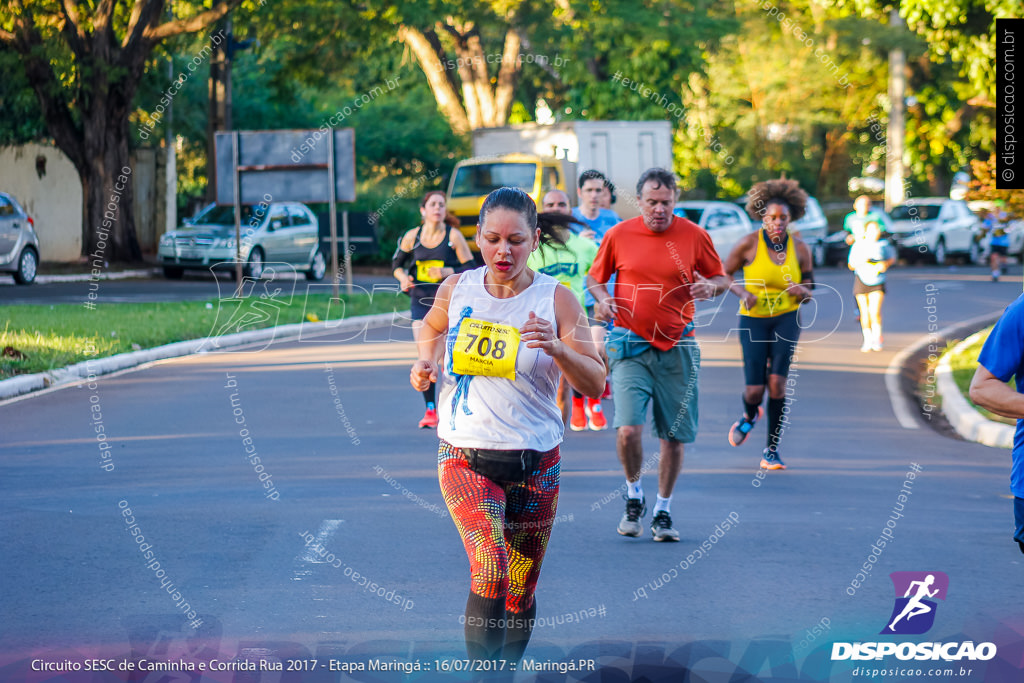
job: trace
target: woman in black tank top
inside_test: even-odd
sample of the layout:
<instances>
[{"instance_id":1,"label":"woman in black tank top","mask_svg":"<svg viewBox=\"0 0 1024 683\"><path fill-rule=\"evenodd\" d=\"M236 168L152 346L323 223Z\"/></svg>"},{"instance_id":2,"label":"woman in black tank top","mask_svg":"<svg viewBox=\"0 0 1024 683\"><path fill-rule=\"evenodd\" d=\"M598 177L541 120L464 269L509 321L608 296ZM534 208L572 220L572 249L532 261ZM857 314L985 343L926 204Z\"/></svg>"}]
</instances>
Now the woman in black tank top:
<instances>
[{"instance_id":1,"label":"woman in black tank top","mask_svg":"<svg viewBox=\"0 0 1024 683\"><path fill-rule=\"evenodd\" d=\"M450 275L473 267L473 255L462 233L454 228L458 226L457 218L447 214L445 194L440 191L430 191L421 199L420 210L423 221L422 225L407 232L401 240L392 262L394 276L399 282L403 291L410 295L414 335L418 338L423 319L430 308L441 282ZM434 384L423 393L426 409L424 416L419 423L419 428L435 428L438 420L436 410Z\"/></svg>"}]
</instances>

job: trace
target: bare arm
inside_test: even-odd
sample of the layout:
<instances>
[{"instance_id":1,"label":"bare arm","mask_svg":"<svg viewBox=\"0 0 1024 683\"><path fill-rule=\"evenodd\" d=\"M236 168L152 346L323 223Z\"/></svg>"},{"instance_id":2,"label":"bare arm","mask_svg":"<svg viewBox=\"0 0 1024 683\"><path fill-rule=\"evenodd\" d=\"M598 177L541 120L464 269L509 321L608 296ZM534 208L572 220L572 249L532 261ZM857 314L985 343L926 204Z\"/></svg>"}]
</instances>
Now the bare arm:
<instances>
[{"instance_id":1,"label":"bare arm","mask_svg":"<svg viewBox=\"0 0 1024 683\"><path fill-rule=\"evenodd\" d=\"M586 280L588 289L595 300L595 318L602 320L608 321L616 318L618 311L613 299L608 292L604 283L600 283L592 276L588 274Z\"/></svg>"},{"instance_id":2,"label":"bare arm","mask_svg":"<svg viewBox=\"0 0 1024 683\"><path fill-rule=\"evenodd\" d=\"M431 308L425 317L417 339L417 349L419 358L412 367L410 377L411 384L418 391L424 391L428 389L431 382L436 382L438 377L438 367L443 349L442 344L448 330L448 307L453 287L457 284L462 275L445 280L439 288Z\"/></svg>"},{"instance_id":3,"label":"bare arm","mask_svg":"<svg viewBox=\"0 0 1024 683\"><path fill-rule=\"evenodd\" d=\"M451 240L452 244L460 263L464 264L473 260L473 254L463 234L455 228L451 233Z\"/></svg>"},{"instance_id":4,"label":"bare arm","mask_svg":"<svg viewBox=\"0 0 1024 683\"><path fill-rule=\"evenodd\" d=\"M797 252L798 264L802 274L805 273L813 274L813 257L807 244L801 239L794 237L794 244ZM812 290L808 287L801 284L796 284L792 282L791 278L786 278L791 281L788 288L789 293L797 297L802 302L812 299Z\"/></svg>"},{"instance_id":5,"label":"bare arm","mask_svg":"<svg viewBox=\"0 0 1024 683\"><path fill-rule=\"evenodd\" d=\"M757 298L755 294L746 289L742 281L736 281L733 276L752 261L751 251L760 235L759 231L745 236L736 244L723 265L724 269L730 280L729 285L729 291L736 295L745 305L749 309L756 305Z\"/></svg>"},{"instance_id":6,"label":"bare arm","mask_svg":"<svg viewBox=\"0 0 1024 683\"><path fill-rule=\"evenodd\" d=\"M520 329L523 340L528 348L539 348L551 356L569 383L582 393L592 398L599 398L604 390L606 374L605 366L591 338L586 317L576 297L568 288L559 286L555 291L555 313L558 335L554 336L555 326L550 322L532 315Z\"/></svg>"},{"instance_id":7,"label":"bare arm","mask_svg":"<svg viewBox=\"0 0 1024 683\"><path fill-rule=\"evenodd\" d=\"M969 396L974 403L996 414L1013 419L1024 419L1024 395L1017 392L1011 387L992 374L987 368L979 364L969 388Z\"/></svg>"}]
</instances>

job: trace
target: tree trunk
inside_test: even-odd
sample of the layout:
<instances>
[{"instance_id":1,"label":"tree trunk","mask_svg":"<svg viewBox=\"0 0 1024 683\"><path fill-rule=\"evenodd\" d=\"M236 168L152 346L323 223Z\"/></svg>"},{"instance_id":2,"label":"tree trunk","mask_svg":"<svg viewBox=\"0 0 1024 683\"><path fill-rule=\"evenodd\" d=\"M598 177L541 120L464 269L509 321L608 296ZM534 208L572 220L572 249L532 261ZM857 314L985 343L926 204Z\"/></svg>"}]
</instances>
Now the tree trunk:
<instances>
[{"instance_id":1,"label":"tree trunk","mask_svg":"<svg viewBox=\"0 0 1024 683\"><path fill-rule=\"evenodd\" d=\"M126 123L108 125L91 119L84 125L85 147L85 168L79 171L83 189L83 225L82 254L92 263L141 261L142 256L136 233L133 206L133 180L128 147L128 131Z\"/></svg>"}]
</instances>

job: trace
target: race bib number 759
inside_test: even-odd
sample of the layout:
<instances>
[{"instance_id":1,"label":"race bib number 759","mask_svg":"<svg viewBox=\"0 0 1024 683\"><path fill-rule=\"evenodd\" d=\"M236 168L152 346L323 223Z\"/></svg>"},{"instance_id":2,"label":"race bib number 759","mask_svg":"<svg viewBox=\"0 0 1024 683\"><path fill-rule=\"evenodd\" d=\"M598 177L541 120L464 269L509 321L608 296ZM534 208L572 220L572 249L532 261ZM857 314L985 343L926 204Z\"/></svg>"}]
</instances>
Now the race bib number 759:
<instances>
[{"instance_id":1,"label":"race bib number 759","mask_svg":"<svg viewBox=\"0 0 1024 683\"><path fill-rule=\"evenodd\" d=\"M454 373L464 375L482 375L499 377L516 380L516 361L520 339L520 334L517 328L507 325L467 318L460 325L452 354L452 369Z\"/></svg>"}]
</instances>

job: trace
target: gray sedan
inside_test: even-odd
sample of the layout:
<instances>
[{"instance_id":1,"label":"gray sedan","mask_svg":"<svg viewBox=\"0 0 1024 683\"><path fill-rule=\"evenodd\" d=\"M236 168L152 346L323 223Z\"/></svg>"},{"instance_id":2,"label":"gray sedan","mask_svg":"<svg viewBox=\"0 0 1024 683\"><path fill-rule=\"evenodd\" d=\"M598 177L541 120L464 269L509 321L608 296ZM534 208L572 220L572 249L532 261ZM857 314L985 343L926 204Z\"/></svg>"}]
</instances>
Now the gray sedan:
<instances>
[{"instance_id":1,"label":"gray sedan","mask_svg":"<svg viewBox=\"0 0 1024 683\"><path fill-rule=\"evenodd\" d=\"M265 264L285 264L305 273L308 279L321 280L326 272L326 257L319 243L319 228L316 216L304 204L289 202L272 202L243 207L240 224L241 242L239 249L235 239L234 207L211 205L180 228L162 236L158 249L158 257L167 278L180 279L185 269L210 269L218 265L229 271L227 264L235 262L237 256L244 264L244 275L257 279L263 276Z\"/></svg>"}]
</instances>

